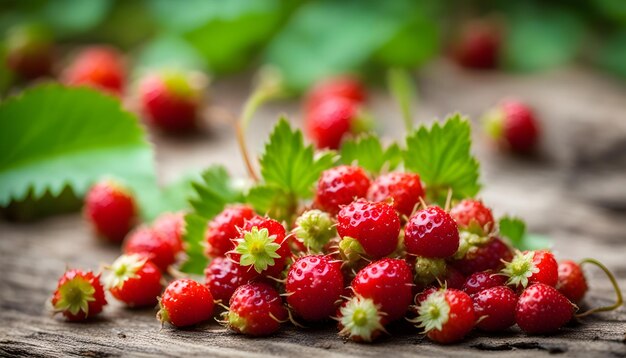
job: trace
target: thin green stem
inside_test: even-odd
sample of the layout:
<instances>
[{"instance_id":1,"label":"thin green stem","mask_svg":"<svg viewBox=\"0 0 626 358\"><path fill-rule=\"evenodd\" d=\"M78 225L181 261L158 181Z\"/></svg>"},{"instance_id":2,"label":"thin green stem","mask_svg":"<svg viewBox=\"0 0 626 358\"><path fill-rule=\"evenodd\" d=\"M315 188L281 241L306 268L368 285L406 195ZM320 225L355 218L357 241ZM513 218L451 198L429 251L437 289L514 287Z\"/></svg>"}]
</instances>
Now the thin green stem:
<instances>
[{"instance_id":1,"label":"thin green stem","mask_svg":"<svg viewBox=\"0 0 626 358\"><path fill-rule=\"evenodd\" d=\"M594 313L599 312L611 311L616 309L623 305L623 299L621 291L616 279L611 271L607 267L597 260L592 258L584 258L580 264L589 263L594 265L600 268L607 276L612 284L615 291L617 297L616 301L613 305L593 308L585 312L576 315L577 319L578 318L584 317Z\"/></svg>"}]
</instances>

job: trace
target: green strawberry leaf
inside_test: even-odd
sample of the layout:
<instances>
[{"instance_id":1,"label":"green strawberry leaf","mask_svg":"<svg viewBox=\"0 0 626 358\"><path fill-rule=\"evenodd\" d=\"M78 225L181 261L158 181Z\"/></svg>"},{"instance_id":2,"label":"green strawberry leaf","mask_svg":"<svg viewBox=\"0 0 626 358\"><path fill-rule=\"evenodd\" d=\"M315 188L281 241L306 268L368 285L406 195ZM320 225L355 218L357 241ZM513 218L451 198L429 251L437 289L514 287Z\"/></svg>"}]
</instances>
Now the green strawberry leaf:
<instances>
[{"instance_id":1,"label":"green strawberry leaf","mask_svg":"<svg viewBox=\"0 0 626 358\"><path fill-rule=\"evenodd\" d=\"M442 204L446 199L448 190L452 190L452 196L455 200L474 196L480 191L479 176L479 163L471 153L471 130L469 121L458 114L454 114L446 119L443 123L436 122L429 128L421 126L408 135L406 139L407 146L403 154L405 167L408 170L419 174L422 180L426 185L426 193L429 200Z\"/></svg>"},{"instance_id":2,"label":"green strawberry leaf","mask_svg":"<svg viewBox=\"0 0 626 358\"><path fill-rule=\"evenodd\" d=\"M247 194L246 201L254 208L256 212L267 215L280 221L284 220L288 220L290 215L294 212L298 204L297 197L285 191L279 187L260 184L251 188Z\"/></svg>"},{"instance_id":3,"label":"green strawberry leaf","mask_svg":"<svg viewBox=\"0 0 626 358\"><path fill-rule=\"evenodd\" d=\"M499 231L500 235L508 239L511 244L516 248L520 250L532 250L545 249L551 247L551 241L548 237L540 235L530 234L526 233L526 225L524 221L519 218L506 216L499 219Z\"/></svg>"},{"instance_id":4,"label":"green strawberry leaf","mask_svg":"<svg viewBox=\"0 0 626 358\"><path fill-rule=\"evenodd\" d=\"M393 170L402 162L402 152L397 143L393 143L388 148L384 149L378 137L373 134L368 134L354 139L347 140L343 142L340 152L342 163L347 165L356 164L360 166L371 173L376 174L380 173L382 169Z\"/></svg>"},{"instance_id":5,"label":"green strawberry leaf","mask_svg":"<svg viewBox=\"0 0 626 358\"><path fill-rule=\"evenodd\" d=\"M237 202L242 202L243 198L242 191L235 186L230 176L224 167L220 166L213 166L203 172L200 179L191 183L193 194L188 198L189 205L192 209L192 212L188 213L185 218L186 224L184 239L186 246L187 259L180 268L183 272L196 273L202 273L207 263L207 259L204 254L204 235L208 221L221 212L227 204Z\"/></svg>"}]
</instances>

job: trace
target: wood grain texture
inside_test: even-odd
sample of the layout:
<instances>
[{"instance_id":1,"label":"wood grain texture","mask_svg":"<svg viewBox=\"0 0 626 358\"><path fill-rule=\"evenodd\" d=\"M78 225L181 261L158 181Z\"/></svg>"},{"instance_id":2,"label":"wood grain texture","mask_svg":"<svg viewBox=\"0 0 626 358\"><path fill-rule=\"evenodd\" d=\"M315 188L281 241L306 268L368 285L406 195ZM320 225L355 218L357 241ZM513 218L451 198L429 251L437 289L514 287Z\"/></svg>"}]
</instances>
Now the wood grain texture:
<instances>
[{"instance_id":1,"label":"wood grain texture","mask_svg":"<svg viewBox=\"0 0 626 358\"><path fill-rule=\"evenodd\" d=\"M371 346L341 341L333 324L303 330L287 327L270 339L251 339L233 334L213 322L188 330L162 329L154 318L155 310L129 310L112 301L97 320L86 323L68 323L50 316L47 302L59 276L66 266L96 269L103 263L113 261L120 249L95 240L77 213L26 224L0 222L0 356L35 356L54 357L77 356L105 357L114 356L206 356L229 357L286 356L361 356L366 357L395 356L531 356L555 354L584 357L599 356L626 357L626 309L595 315L566 327L556 335L541 337L525 336L516 329L496 336L474 332L459 345L441 346L431 343L408 325L400 323L390 329L392 335ZM542 120L545 133L541 155L531 160L514 159L495 153L475 131L475 151L482 163L482 178L485 186L481 196L498 214L511 213L525 217L532 231L554 237L557 257L578 259L589 256L599 259L615 272L622 286L626 287L626 91L623 85L580 68L571 68L538 76L518 77L501 74L475 74L461 71L441 61L423 70L418 77L421 95L417 118L427 120L455 111L466 112L474 121L486 107L509 95L524 98L536 107ZM203 167L215 162L224 163L233 175L245 175L230 125L214 120L210 130L189 138L168 138L154 134L160 176L169 181L189 169ZM297 102L282 102L262 109L248 133L252 149L259 151L278 114L285 113L299 124ZM386 137L399 138L403 135L401 119L390 98L377 89L370 103L380 123L380 130ZM218 82L213 90L215 102L234 110L241 106L251 76L244 75ZM610 285L601 272L592 269L587 271L592 289L586 300L588 306L605 305L614 299Z\"/></svg>"}]
</instances>

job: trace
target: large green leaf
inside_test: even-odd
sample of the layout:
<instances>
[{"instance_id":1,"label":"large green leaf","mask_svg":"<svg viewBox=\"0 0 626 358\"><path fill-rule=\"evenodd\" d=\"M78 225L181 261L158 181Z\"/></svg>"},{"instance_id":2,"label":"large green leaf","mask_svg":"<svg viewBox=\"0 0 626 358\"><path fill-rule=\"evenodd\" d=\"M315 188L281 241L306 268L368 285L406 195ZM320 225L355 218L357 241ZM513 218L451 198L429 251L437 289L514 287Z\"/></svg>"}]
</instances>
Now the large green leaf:
<instances>
[{"instance_id":1,"label":"large green leaf","mask_svg":"<svg viewBox=\"0 0 626 358\"><path fill-rule=\"evenodd\" d=\"M342 163L348 165L356 164L374 174L380 173L382 169L393 170L402 162L402 151L396 142L384 149L378 137L373 134L367 134L354 139L350 139L343 142L340 150L341 160Z\"/></svg>"},{"instance_id":2,"label":"large green leaf","mask_svg":"<svg viewBox=\"0 0 626 358\"><path fill-rule=\"evenodd\" d=\"M34 199L41 197L48 191L53 195L59 195L67 185L80 197L93 182L104 176L114 176L128 183L155 183L152 151L135 116L123 110L118 99L88 88L67 88L52 84L37 86L0 104L0 195L0 205L4 206L13 200L21 200L30 195Z\"/></svg>"}]
</instances>

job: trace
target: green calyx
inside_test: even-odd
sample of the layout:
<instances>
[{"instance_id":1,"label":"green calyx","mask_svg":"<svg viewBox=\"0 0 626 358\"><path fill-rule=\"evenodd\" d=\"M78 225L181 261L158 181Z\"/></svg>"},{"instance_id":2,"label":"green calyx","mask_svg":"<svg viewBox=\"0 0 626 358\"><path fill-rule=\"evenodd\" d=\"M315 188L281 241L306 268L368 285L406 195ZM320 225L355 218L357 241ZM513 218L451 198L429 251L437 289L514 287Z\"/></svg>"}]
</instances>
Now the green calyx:
<instances>
[{"instance_id":1,"label":"green calyx","mask_svg":"<svg viewBox=\"0 0 626 358\"><path fill-rule=\"evenodd\" d=\"M235 313L231 311L225 313L227 316L227 322L228 326L239 332L244 333L246 332L247 323L246 319Z\"/></svg>"},{"instance_id":2,"label":"green calyx","mask_svg":"<svg viewBox=\"0 0 626 358\"><path fill-rule=\"evenodd\" d=\"M447 265L444 259L437 259L421 257L418 256L414 265L415 269L415 279L416 283L423 285L427 285L433 282L438 278L443 277L446 273L446 269Z\"/></svg>"},{"instance_id":3,"label":"green calyx","mask_svg":"<svg viewBox=\"0 0 626 358\"><path fill-rule=\"evenodd\" d=\"M109 270L109 274L104 279L104 284L107 289L115 288L119 288L129 279L135 278L137 277L136 273L145 265L147 259L135 254L136 255L122 255L112 264Z\"/></svg>"},{"instance_id":4,"label":"green calyx","mask_svg":"<svg viewBox=\"0 0 626 358\"><path fill-rule=\"evenodd\" d=\"M535 273L539 272L539 268L535 267L533 260L535 252L531 251L524 253L518 251L513 259L509 262L505 264L505 267L502 271L508 278L507 284L510 285L526 287L528 285L529 279Z\"/></svg>"},{"instance_id":5,"label":"green calyx","mask_svg":"<svg viewBox=\"0 0 626 358\"><path fill-rule=\"evenodd\" d=\"M446 300L444 291L440 290L431 294L422 302L418 308L418 316L416 321L420 323L418 327L423 327L426 333L433 330L442 330L443 325L448 321L450 313L450 306Z\"/></svg>"},{"instance_id":6,"label":"green calyx","mask_svg":"<svg viewBox=\"0 0 626 358\"><path fill-rule=\"evenodd\" d=\"M385 331L381 323L382 317L377 306L371 299L355 296L348 301L340 310L341 317L339 319L342 329L339 334L343 336L358 338L369 343L373 339L378 332Z\"/></svg>"},{"instance_id":7,"label":"green calyx","mask_svg":"<svg viewBox=\"0 0 626 358\"><path fill-rule=\"evenodd\" d=\"M248 266L253 265L255 270L260 273L275 264L275 258L280 258L280 256L277 252L281 245L275 242L276 236L274 235L269 236L269 231L264 228L260 230L255 226L249 231L245 233L243 238L239 239L235 252L241 254L240 263L241 266Z\"/></svg>"},{"instance_id":8,"label":"green calyx","mask_svg":"<svg viewBox=\"0 0 626 358\"><path fill-rule=\"evenodd\" d=\"M95 301L95 289L89 281L80 277L76 277L66 282L58 289L60 298L54 306L55 310L60 311L68 311L73 315L75 315L82 311L87 316L88 314L89 302Z\"/></svg>"},{"instance_id":9,"label":"green calyx","mask_svg":"<svg viewBox=\"0 0 626 358\"><path fill-rule=\"evenodd\" d=\"M353 238L346 236L339 243L339 250L343 260L349 263L354 263L360 260L365 253L363 248L359 241Z\"/></svg>"},{"instance_id":10,"label":"green calyx","mask_svg":"<svg viewBox=\"0 0 626 358\"><path fill-rule=\"evenodd\" d=\"M490 110L484 115L482 119L485 131L489 136L495 139L499 139L502 138L504 129L504 117L505 115L502 110L498 108L495 108Z\"/></svg>"},{"instance_id":11,"label":"green calyx","mask_svg":"<svg viewBox=\"0 0 626 358\"><path fill-rule=\"evenodd\" d=\"M335 226L331 217L328 213L317 210L310 210L303 213L296 221L296 228L294 229L294 233L297 239L303 243L308 249L314 252L321 252L323 248L336 234Z\"/></svg>"},{"instance_id":12,"label":"green calyx","mask_svg":"<svg viewBox=\"0 0 626 358\"><path fill-rule=\"evenodd\" d=\"M178 71L169 70L161 73L161 78L167 89L172 92L178 97L187 99L191 99L197 97L198 91L192 84L191 80L188 75L182 72Z\"/></svg>"},{"instance_id":13,"label":"green calyx","mask_svg":"<svg viewBox=\"0 0 626 358\"><path fill-rule=\"evenodd\" d=\"M467 254L469 252L475 248L483 245L489 242L490 238L489 236L485 236L469 231L461 230L459 233L460 242L459 240L459 247L457 251L454 256L455 259L460 259L464 258Z\"/></svg>"}]
</instances>

